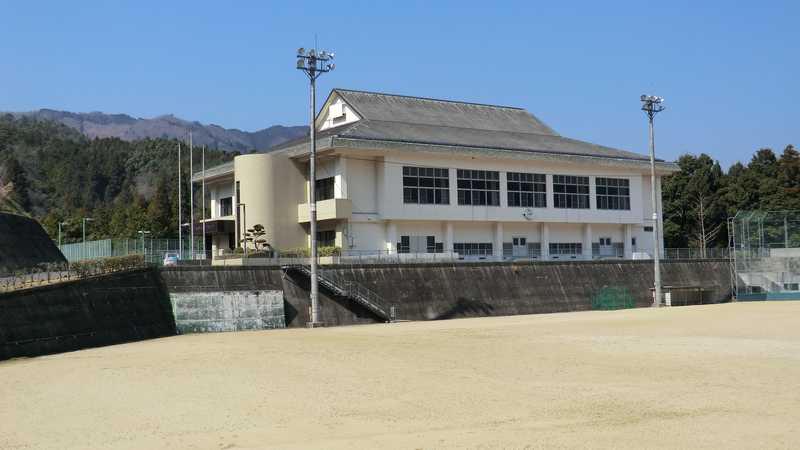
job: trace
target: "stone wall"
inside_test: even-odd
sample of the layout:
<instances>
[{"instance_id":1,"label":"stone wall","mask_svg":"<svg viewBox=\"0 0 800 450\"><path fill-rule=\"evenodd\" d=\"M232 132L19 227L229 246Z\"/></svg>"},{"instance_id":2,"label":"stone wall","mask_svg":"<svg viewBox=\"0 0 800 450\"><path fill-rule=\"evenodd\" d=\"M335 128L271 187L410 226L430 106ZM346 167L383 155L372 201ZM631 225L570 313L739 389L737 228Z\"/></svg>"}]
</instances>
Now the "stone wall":
<instances>
[{"instance_id":1,"label":"stone wall","mask_svg":"<svg viewBox=\"0 0 800 450\"><path fill-rule=\"evenodd\" d=\"M30 218L8 213L0 213L0 276L10 274L17 270L28 268L44 263L63 263L67 261L39 223Z\"/></svg>"},{"instance_id":2,"label":"stone wall","mask_svg":"<svg viewBox=\"0 0 800 450\"><path fill-rule=\"evenodd\" d=\"M16 357L41 355L173 335L177 334L167 291L155 269L143 269L135 271L108 275L0 294L0 360Z\"/></svg>"}]
</instances>

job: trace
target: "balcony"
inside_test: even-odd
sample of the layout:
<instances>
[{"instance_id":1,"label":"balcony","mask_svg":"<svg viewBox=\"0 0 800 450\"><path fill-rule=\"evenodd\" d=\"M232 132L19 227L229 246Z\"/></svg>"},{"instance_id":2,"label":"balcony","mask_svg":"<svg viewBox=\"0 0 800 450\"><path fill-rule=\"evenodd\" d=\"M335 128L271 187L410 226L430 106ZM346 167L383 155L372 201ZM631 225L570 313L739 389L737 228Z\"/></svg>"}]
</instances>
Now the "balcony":
<instances>
[{"instance_id":1,"label":"balcony","mask_svg":"<svg viewBox=\"0 0 800 450\"><path fill-rule=\"evenodd\" d=\"M352 212L352 201L349 199L329 199L317 202L317 220L344 219L350 219ZM308 223L310 220L308 203L298 204L298 223Z\"/></svg>"}]
</instances>

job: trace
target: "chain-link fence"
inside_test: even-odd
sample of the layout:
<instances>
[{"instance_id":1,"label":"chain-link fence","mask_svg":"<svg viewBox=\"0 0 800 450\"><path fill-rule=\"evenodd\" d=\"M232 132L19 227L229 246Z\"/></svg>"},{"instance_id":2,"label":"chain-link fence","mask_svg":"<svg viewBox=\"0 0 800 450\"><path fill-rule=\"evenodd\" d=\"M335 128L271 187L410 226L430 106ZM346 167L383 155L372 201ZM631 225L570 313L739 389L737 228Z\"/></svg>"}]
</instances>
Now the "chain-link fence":
<instances>
[{"instance_id":1,"label":"chain-link fence","mask_svg":"<svg viewBox=\"0 0 800 450\"><path fill-rule=\"evenodd\" d=\"M736 298L743 300L800 299L800 211L741 211L731 220L729 225L733 249L733 273Z\"/></svg>"},{"instance_id":2,"label":"chain-link fence","mask_svg":"<svg viewBox=\"0 0 800 450\"><path fill-rule=\"evenodd\" d=\"M108 239L64 244L58 247L69 262L88 260L117 256L138 255L144 255L146 262L152 264L162 264L166 254L171 253L178 254L180 259L184 261L205 259L202 238L196 238L193 247L190 239L183 239L182 245L178 239Z\"/></svg>"}]
</instances>

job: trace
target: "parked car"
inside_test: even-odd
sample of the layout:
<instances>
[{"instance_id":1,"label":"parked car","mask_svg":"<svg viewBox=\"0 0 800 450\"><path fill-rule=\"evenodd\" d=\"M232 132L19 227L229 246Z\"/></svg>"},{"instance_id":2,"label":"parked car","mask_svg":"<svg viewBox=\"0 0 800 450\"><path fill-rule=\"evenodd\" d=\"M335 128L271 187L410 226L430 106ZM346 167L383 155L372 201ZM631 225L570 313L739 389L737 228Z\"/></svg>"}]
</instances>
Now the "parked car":
<instances>
[{"instance_id":1,"label":"parked car","mask_svg":"<svg viewBox=\"0 0 800 450\"><path fill-rule=\"evenodd\" d=\"M176 266L178 265L179 255L176 253L166 253L163 260L163 266Z\"/></svg>"}]
</instances>

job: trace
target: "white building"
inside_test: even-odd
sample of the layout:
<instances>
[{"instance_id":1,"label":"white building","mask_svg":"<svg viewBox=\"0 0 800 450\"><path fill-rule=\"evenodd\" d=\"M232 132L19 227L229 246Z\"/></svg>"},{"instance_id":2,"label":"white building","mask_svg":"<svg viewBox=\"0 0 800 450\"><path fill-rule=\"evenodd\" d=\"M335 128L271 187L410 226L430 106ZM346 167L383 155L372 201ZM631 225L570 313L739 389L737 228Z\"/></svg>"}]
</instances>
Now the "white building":
<instances>
[{"instance_id":1,"label":"white building","mask_svg":"<svg viewBox=\"0 0 800 450\"><path fill-rule=\"evenodd\" d=\"M635 252L652 253L653 231L649 158L643 155L562 137L524 109L394 95L334 89L324 104L316 120L318 157L316 181L320 246L338 246L346 253L415 253L454 252L472 257L560 259L631 258ZM267 153L238 156L234 161L205 171L211 199L211 218L207 220L208 239L214 254L233 247L247 229L258 223L265 226L269 243L279 251L308 246L308 138L280 145ZM678 170L676 164L657 161L657 178ZM192 180L199 183L203 176L196 173ZM660 199L660 180L656 187Z\"/></svg>"}]
</instances>

